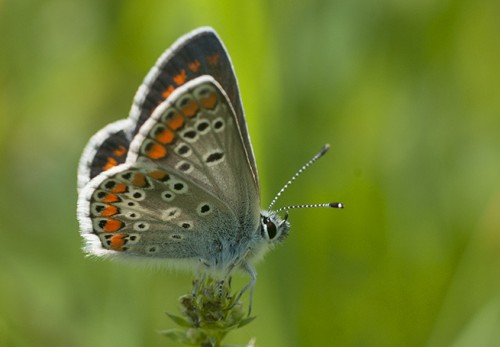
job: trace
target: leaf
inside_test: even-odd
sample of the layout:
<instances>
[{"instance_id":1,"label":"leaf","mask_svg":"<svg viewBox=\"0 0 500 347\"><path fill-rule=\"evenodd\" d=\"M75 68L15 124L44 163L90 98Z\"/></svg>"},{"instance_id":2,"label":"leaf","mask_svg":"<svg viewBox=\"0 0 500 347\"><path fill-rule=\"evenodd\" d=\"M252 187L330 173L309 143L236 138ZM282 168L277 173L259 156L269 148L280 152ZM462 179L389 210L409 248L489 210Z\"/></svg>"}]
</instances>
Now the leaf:
<instances>
[{"instance_id":1,"label":"leaf","mask_svg":"<svg viewBox=\"0 0 500 347\"><path fill-rule=\"evenodd\" d=\"M177 329L171 329L167 330L159 331L161 332L159 333L173 340L174 341L185 344L191 343L191 340L189 339L184 331Z\"/></svg>"},{"instance_id":2,"label":"leaf","mask_svg":"<svg viewBox=\"0 0 500 347\"><path fill-rule=\"evenodd\" d=\"M250 323L257 318L255 317L257 316L252 316L254 317L249 317L241 320L238 325L238 328L240 328Z\"/></svg>"},{"instance_id":3,"label":"leaf","mask_svg":"<svg viewBox=\"0 0 500 347\"><path fill-rule=\"evenodd\" d=\"M167 312L166 314L178 325L184 327L192 327L192 326L185 318L171 314Z\"/></svg>"}]
</instances>

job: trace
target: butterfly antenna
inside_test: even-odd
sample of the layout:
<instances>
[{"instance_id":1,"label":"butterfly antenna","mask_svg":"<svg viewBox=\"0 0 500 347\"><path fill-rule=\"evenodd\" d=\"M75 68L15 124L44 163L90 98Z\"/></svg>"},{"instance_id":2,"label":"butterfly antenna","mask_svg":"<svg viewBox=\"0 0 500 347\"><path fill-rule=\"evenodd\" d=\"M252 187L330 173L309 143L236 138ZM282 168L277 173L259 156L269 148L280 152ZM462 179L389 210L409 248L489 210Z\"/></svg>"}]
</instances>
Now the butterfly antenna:
<instances>
[{"instance_id":1,"label":"butterfly antenna","mask_svg":"<svg viewBox=\"0 0 500 347\"><path fill-rule=\"evenodd\" d=\"M293 209L314 208L319 208L323 207L330 208L344 208L343 204L339 202L334 202L330 203L324 203L314 204L296 205L288 206L280 208L274 212L278 213L284 210L289 211L287 210ZM286 218L289 215L287 214Z\"/></svg>"},{"instance_id":2,"label":"butterfly antenna","mask_svg":"<svg viewBox=\"0 0 500 347\"><path fill-rule=\"evenodd\" d=\"M325 144L321 150L295 173L295 174L281 189L276 195L270 204L267 210L271 210L272 206L273 206L280 196L291 184L296 178L310 166L320 158L327 152L330 147L330 145L329 144ZM278 211L284 210L286 208L280 208ZM313 207L313 205L305 205L303 206L308 206ZM314 206L317 207L328 207L326 206ZM320 205L326 205L324 204L317 204ZM297 207L291 207L294 208L299 208ZM302 208L306 208L308 207L304 207Z\"/></svg>"}]
</instances>

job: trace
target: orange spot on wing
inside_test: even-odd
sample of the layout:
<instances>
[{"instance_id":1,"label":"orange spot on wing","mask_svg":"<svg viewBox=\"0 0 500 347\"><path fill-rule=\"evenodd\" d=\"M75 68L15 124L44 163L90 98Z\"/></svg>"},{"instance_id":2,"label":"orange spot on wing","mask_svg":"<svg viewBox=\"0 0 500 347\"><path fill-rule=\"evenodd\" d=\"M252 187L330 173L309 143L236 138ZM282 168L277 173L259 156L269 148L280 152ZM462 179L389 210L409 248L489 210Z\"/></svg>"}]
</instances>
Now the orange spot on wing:
<instances>
[{"instance_id":1,"label":"orange spot on wing","mask_svg":"<svg viewBox=\"0 0 500 347\"><path fill-rule=\"evenodd\" d=\"M175 89L171 84L167 89L162 92L162 96L165 100Z\"/></svg>"},{"instance_id":2,"label":"orange spot on wing","mask_svg":"<svg viewBox=\"0 0 500 347\"><path fill-rule=\"evenodd\" d=\"M160 159L166 156L167 155L167 151L165 147L159 144L155 143L151 143L146 150L146 153L148 157L155 160L156 159Z\"/></svg>"},{"instance_id":3,"label":"orange spot on wing","mask_svg":"<svg viewBox=\"0 0 500 347\"><path fill-rule=\"evenodd\" d=\"M194 100L193 100L189 102L189 104L182 108L182 112L188 117L192 117L196 114L199 109L198 103Z\"/></svg>"},{"instance_id":4,"label":"orange spot on wing","mask_svg":"<svg viewBox=\"0 0 500 347\"><path fill-rule=\"evenodd\" d=\"M112 205L108 205L101 213L100 215L104 217L108 217L114 215L118 213L118 209L117 207Z\"/></svg>"},{"instance_id":5,"label":"orange spot on wing","mask_svg":"<svg viewBox=\"0 0 500 347\"><path fill-rule=\"evenodd\" d=\"M172 142L175 137L175 136L174 132L166 128L162 129L164 130L158 131L155 135L155 140L163 144L168 144Z\"/></svg>"},{"instance_id":6,"label":"orange spot on wing","mask_svg":"<svg viewBox=\"0 0 500 347\"><path fill-rule=\"evenodd\" d=\"M189 69L193 72L197 72L199 69L201 64L199 64L201 63L197 60L193 61L192 63L188 63L188 65Z\"/></svg>"},{"instance_id":7,"label":"orange spot on wing","mask_svg":"<svg viewBox=\"0 0 500 347\"><path fill-rule=\"evenodd\" d=\"M206 58L209 64L212 65L217 65L219 61L220 57L220 55L219 53L215 53L215 54L208 56L206 56Z\"/></svg>"},{"instance_id":8,"label":"orange spot on wing","mask_svg":"<svg viewBox=\"0 0 500 347\"><path fill-rule=\"evenodd\" d=\"M108 157L107 159L107 163L104 165L103 170L105 171L110 169L118 164L117 160L112 157Z\"/></svg>"},{"instance_id":9,"label":"orange spot on wing","mask_svg":"<svg viewBox=\"0 0 500 347\"><path fill-rule=\"evenodd\" d=\"M115 185L111 191L113 193L122 193L127 191L127 185L125 183L121 182Z\"/></svg>"},{"instance_id":10,"label":"orange spot on wing","mask_svg":"<svg viewBox=\"0 0 500 347\"><path fill-rule=\"evenodd\" d=\"M148 183L144 174L138 172L136 173L135 173L133 178L132 180L132 184L136 187L145 187Z\"/></svg>"},{"instance_id":11,"label":"orange spot on wing","mask_svg":"<svg viewBox=\"0 0 500 347\"><path fill-rule=\"evenodd\" d=\"M117 195L113 193L108 193L102 200L102 202L109 203L117 202L121 200L120 199Z\"/></svg>"},{"instance_id":12,"label":"orange spot on wing","mask_svg":"<svg viewBox=\"0 0 500 347\"><path fill-rule=\"evenodd\" d=\"M187 75L185 69L182 69L180 73L179 74L174 76L173 78L174 82L178 85L181 85L185 83Z\"/></svg>"},{"instance_id":13,"label":"orange spot on wing","mask_svg":"<svg viewBox=\"0 0 500 347\"><path fill-rule=\"evenodd\" d=\"M127 150L123 145L121 145L116 149L114 150L113 154L118 157L120 157L126 154Z\"/></svg>"},{"instance_id":14,"label":"orange spot on wing","mask_svg":"<svg viewBox=\"0 0 500 347\"><path fill-rule=\"evenodd\" d=\"M206 97L200 99L200 103L202 106L204 108L208 109L212 109L216 106L217 102L217 94L214 92L211 93Z\"/></svg>"},{"instance_id":15,"label":"orange spot on wing","mask_svg":"<svg viewBox=\"0 0 500 347\"><path fill-rule=\"evenodd\" d=\"M184 124L184 119L181 115L177 113L166 121L167 124L169 128L170 128L173 130L177 130L183 126Z\"/></svg>"},{"instance_id":16,"label":"orange spot on wing","mask_svg":"<svg viewBox=\"0 0 500 347\"><path fill-rule=\"evenodd\" d=\"M168 173L162 170L154 170L156 171L149 172L148 176L149 175L152 178L156 180L163 181L166 179L168 179Z\"/></svg>"},{"instance_id":17,"label":"orange spot on wing","mask_svg":"<svg viewBox=\"0 0 500 347\"><path fill-rule=\"evenodd\" d=\"M124 250L123 247L124 246L126 242L125 237L128 235L122 234L115 234L117 235L113 235L110 239L110 248L113 250L118 251L122 251Z\"/></svg>"},{"instance_id":18,"label":"orange spot on wing","mask_svg":"<svg viewBox=\"0 0 500 347\"><path fill-rule=\"evenodd\" d=\"M106 232L113 232L117 231L123 227L123 222L119 221L121 220L113 219L110 219L106 220L106 223L103 229Z\"/></svg>"}]
</instances>

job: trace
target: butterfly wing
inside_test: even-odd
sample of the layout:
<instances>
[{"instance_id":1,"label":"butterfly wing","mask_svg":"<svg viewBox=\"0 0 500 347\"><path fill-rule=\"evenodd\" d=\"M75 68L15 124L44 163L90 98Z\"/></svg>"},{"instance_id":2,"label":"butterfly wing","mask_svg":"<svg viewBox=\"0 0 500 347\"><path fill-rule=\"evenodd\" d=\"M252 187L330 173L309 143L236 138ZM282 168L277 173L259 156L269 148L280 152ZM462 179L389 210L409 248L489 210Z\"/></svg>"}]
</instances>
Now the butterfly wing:
<instances>
[{"instance_id":1,"label":"butterfly wing","mask_svg":"<svg viewBox=\"0 0 500 347\"><path fill-rule=\"evenodd\" d=\"M190 81L172 93L167 100L160 105L143 125L131 144L126 162L100 174L87 184L80 194L78 214L82 232L87 242L86 251L96 255L114 255L121 254L154 258L177 258L200 259L210 265L225 268L243 253L258 227L259 221L259 191L254 179L237 118L229 98L218 83L211 76L203 76Z\"/></svg>"},{"instance_id":2,"label":"butterfly wing","mask_svg":"<svg viewBox=\"0 0 500 347\"><path fill-rule=\"evenodd\" d=\"M158 167L126 164L122 164L112 169L104 172L93 180L82 190L82 197L79 202L79 218L82 234L86 240L85 251L90 254L99 256L120 257L129 256L154 259L165 258L170 260L183 259L201 260L214 265L221 249L225 246L218 237L221 226L237 229L238 221L227 205L208 192Z\"/></svg>"},{"instance_id":3,"label":"butterfly wing","mask_svg":"<svg viewBox=\"0 0 500 347\"><path fill-rule=\"evenodd\" d=\"M125 121L114 123L104 128L89 141L80 161L78 185L80 191L90 180L101 172L124 162L132 140L142 126L151 115L155 108L179 87L199 76L210 75L221 85L227 96L236 116L236 124L241 134L245 152L245 156L249 158L251 172L254 180L254 184L259 185L256 165L244 115L237 82L229 56L222 42L214 30L210 28L200 28L178 39L158 60L146 77L135 96L129 118Z\"/></svg>"},{"instance_id":4,"label":"butterfly wing","mask_svg":"<svg viewBox=\"0 0 500 347\"><path fill-rule=\"evenodd\" d=\"M124 119L108 125L92 136L85 148L80 160L78 171L78 183L77 181L78 192L80 192L88 182L102 172L110 169L120 164L125 162L131 140L130 131L133 125L130 119Z\"/></svg>"}]
</instances>

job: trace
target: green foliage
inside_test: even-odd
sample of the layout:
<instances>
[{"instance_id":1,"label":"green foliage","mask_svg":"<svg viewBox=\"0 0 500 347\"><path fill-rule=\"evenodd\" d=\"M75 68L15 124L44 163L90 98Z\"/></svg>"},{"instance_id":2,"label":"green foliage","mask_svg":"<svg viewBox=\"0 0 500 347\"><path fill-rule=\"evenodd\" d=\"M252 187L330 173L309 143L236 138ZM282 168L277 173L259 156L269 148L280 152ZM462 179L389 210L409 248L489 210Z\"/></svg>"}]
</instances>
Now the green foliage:
<instances>
[{"instance_id":1,"label":"green foliage","mask_svg":"<svg viewBox=\"0 0 500 347\"><path fill-rule=\"evenodd\" d=\"M179 300L183 317L176 316L168 313L167 314L175 323L183 328L166 330L161 332L164 335L175 341L189 345L208 346L217 347L222 346L222 340L229 332L247 325L255 319L255 317L245 317L244 311L242 307L242 303L238 300L239 294L233 295L231 292L231 281L221 282L207 276L204 280L195 280L193 292L189 294L181 296Z\"/></svg>"}]
</instances>

